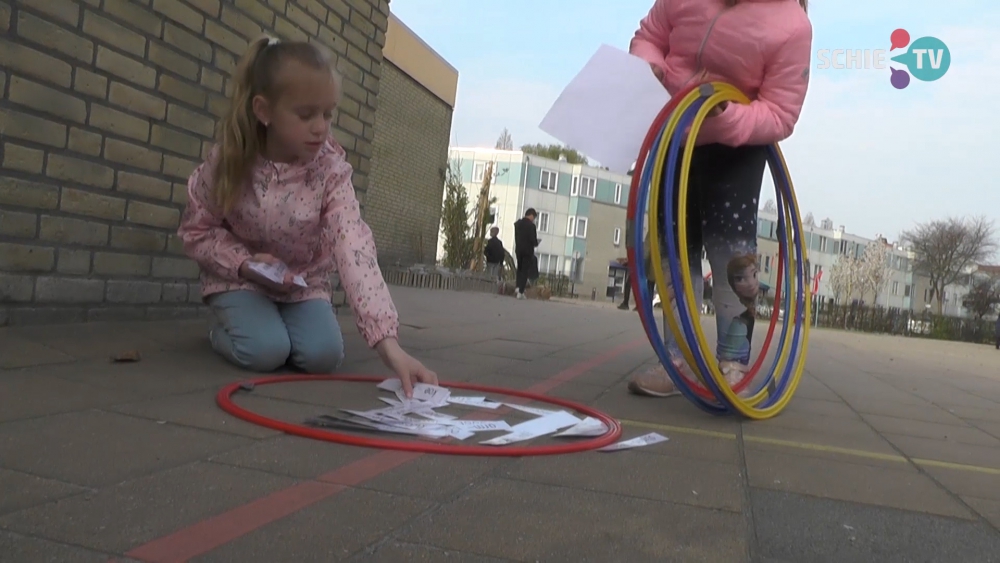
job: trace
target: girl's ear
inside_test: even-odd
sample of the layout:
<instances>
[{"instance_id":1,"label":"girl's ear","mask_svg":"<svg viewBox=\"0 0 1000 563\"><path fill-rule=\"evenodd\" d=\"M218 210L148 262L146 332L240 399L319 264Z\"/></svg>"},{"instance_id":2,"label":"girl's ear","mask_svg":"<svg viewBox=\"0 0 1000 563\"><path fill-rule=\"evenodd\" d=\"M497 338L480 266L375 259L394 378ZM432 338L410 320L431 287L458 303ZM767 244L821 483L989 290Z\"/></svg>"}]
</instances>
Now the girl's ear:
<instances>
[{"instance_id":1,"label":"girl's ear","mask_svg":"<svg viewBox=\"0 0 1000 563\"><path fill-rule=\"evenodd\" d=\"M272 109L268 100L263 95L257 95L251 100L253 112L258 121L266 127L272 122Z\"/></svg>"}]
</instances>

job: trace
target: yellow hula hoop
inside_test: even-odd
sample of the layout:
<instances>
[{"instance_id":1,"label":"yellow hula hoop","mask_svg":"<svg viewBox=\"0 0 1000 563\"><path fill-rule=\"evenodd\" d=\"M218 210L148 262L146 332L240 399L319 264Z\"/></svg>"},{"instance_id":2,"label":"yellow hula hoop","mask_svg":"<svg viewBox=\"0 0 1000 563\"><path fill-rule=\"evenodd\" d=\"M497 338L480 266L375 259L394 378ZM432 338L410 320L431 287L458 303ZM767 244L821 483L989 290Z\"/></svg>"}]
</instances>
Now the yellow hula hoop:
<instances>
[{"instance_id":1,"label":"yellow hula hoop","mask_svg":"<svg viewBox=\"0 0 1000 563\"><path fill-rule=\"evenodd\" d=\"M700 311L695 310L696 302L691 274L687 241L687 215L688 182L696 137L709 111L724 102L748 104L750 100L740 91L731 85L713 81L712 91L696 114L687 134L681 164L677 203L677 241L686 312L692 323L698 349L705 360L711 378L734 410L751 419L760 420L774 417L788 405L798 386L806 363L811 313L811 292L804 276L796 276L797 266L795 232L803 232L797 202L790 176L786 174L792 205L782 206L786 226L794 224L796 228L784 228L785 256L784 281L786 295L792 296L784 318L786 323L802 317L801 346L792 346L795 330L782 330L782 340L773 370L774 374L782 373L790 361L793 366L789 381L781 397L767 408L756 407L769 398L773 384L766 386L754 395L745 399L733 392L714 359L715 353L710 349L700 322ZM674 136L681 116L705 94L697 88L684 97L669 117L663 131L653 164L648 207L649 241L653 274L664 311L664 317L686 362L702 384L706 383L704 374L697 369L695 357L674 313L664 270L657 216L663 175L671 140ZM802 285L805 298L801 312L795 298L796 292ZM775 151L786 172L787 166L779 147L775 145ZM802 245L801 250L803 263L807 260L807 249ZM795 358L791 357L794 350L800 351Z\"/></svg>"}]
</instances>

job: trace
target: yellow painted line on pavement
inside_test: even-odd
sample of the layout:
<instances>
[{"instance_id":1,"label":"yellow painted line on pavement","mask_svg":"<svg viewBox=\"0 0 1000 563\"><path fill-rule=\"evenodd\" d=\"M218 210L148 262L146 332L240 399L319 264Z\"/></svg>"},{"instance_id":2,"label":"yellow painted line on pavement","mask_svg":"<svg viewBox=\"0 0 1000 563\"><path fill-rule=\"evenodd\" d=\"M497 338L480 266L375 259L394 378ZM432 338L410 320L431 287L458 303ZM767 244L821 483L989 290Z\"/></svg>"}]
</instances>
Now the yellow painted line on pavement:
<instances>
[{"instance_id":1,"label":"yellow painted line on pavement","mask_svg":"<svg viewBox=\"0 0 1000 563\"><path fill-rule=\"evenodd\" d=\"M911 461L921 466L941 468L996 475L1000 475L1000 468L996 468L936 460L917 458L908 459L898 454L888 454L857 449L748 435L743 435L744 442L771 445L795 449L834 453L855 457L905 463ZM623 426L652 429L663 431L731 440L736 440L736 434L732 433L679 426L627 420L619 420Z\"/></svg>"}]
</instances>

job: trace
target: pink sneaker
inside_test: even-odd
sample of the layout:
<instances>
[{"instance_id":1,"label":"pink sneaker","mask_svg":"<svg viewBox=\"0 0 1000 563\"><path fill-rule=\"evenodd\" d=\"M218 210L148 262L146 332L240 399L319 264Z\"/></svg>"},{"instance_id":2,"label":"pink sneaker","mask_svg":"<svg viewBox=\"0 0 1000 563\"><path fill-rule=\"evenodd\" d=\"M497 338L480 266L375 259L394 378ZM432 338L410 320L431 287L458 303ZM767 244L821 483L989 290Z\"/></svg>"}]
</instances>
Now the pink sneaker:
<instances>
[{"instance_id":1,"label":"pink sneaker","mask_svg":"<svg viewBox=\"0 0 1000 563\"><path fill-rule=\"evenodd\" d=\"M628 389L632 394L663 398L678 395L680 394L664 367L659 364L641 373L635 374L630 380L628 384ZM683 362L675 360L674 365L681 370L686 370Z\"/></svg>"}]
</instances>

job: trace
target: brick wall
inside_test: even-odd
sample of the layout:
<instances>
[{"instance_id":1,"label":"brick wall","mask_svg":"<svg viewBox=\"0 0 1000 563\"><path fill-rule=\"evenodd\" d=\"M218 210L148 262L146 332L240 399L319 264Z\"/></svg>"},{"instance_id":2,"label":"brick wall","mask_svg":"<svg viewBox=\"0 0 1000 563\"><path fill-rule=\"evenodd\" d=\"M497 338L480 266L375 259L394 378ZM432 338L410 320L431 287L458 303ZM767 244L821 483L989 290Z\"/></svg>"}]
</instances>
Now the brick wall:
<instances>
[{"instance_id":1,"label":"brick wall","mask_svg":"<svg viewBox=\"0 0 1000 563\"><path fill-rule=\"evenodd\" d=\"M438 238L452 117L452 108L386 59L383 70L378 98L379 110L375 118L376 132L373 148L371 186L367 196L368 207L365 218L374 231L380 262L385 266L435 262Z\"/></svg>"},{"instance_id":2,"label":"brick wall","mask_svg":"<svg viewBox=\"0 0 1000 563\"><path fill-rule=\"evenodd\" d=\"M186 196L186 178L209 148L217 117L223 109L231 74L248 41L265 31L287 39L310 39L333 49L345 78L345 94L335 131L355 169L355 187L364 206L373 149L376 104L389 7L385 0L0 0L0 200L0 325L91 320L159 318L198 315L197 267L184 257L175 233Z\"/></svg>"}]
</instances>

